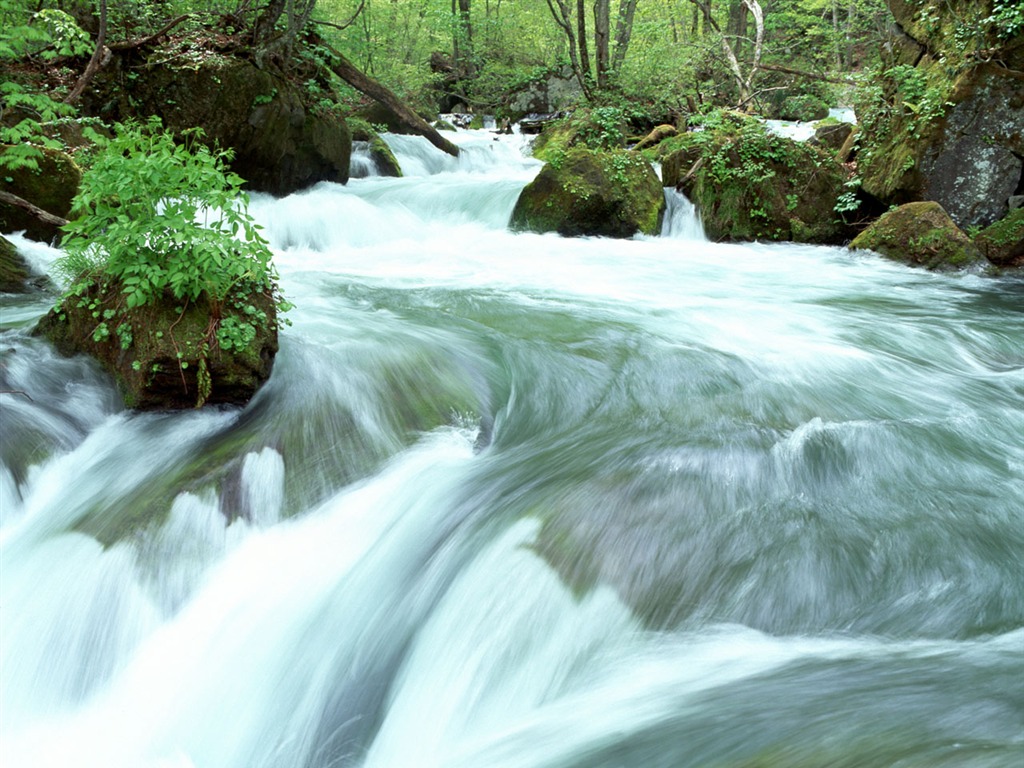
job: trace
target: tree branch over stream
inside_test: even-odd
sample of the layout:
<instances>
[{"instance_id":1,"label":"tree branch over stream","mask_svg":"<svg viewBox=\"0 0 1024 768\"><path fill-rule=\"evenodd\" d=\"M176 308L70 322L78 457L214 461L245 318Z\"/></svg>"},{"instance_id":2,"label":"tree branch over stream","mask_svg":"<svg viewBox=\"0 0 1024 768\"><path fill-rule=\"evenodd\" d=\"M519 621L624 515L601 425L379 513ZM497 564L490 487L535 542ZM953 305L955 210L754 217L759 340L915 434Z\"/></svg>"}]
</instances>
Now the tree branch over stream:
<instances>
[{"instance_id":1,"label":"tree branch over stream","mask_svg":"<svg viewBox=\"0 0 1024 768\"><path fill-rule=\"evenodd\" d=\"M389 89L360 70L338 51L325 43L320 42L332 55L333 60L329 66L336 75L364 94L375 100L387 109L407 128L417 134L425 137L432 145L453 156L458 157L460 148L446 139L420 116L412 110Z\"/></svg>"}]
</instances>

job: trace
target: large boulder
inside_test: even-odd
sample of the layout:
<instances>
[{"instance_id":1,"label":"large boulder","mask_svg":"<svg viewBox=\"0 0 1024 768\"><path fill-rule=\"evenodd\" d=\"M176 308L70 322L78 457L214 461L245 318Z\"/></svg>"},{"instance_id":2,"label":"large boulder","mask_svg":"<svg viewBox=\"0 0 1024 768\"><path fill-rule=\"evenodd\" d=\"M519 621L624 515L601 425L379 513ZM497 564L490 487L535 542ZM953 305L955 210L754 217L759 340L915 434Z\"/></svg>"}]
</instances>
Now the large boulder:
<instances>
[{"instance_id":1,"label":"large boulder","mask_svg":"<svg viewBox=\"0 0 1024 768\"><path fill-rule=\"evenodd\" d=\"M68 356L80 353L91 355L113 376L127 407L148 410L192 408L204 404L245 404L269 376L278 347L275 298L266 292L238 289L230 299L215 307L202 295L198 301L181 304L168 294L161 303L133 308L116 315L114 308L123 305L124 299L121 286L109 282L102 285L91 283L84 291L70 295L39 321L34 333L48 339L60 353ZM229 346L217 330L221 328L236 328Z\"/></svg>"},{"instance_id":2,"label":"large boulder","mask_svg":"<svg viewBox=\"0 0 1024 768\"><path fill-rule=\"evenodd\" d=\"M556 161L547 163L534 180L523 189L512 213L510 226L515 231L556 232L564 236L584 236L588 235L625 238L641 233L653 235L659 233L665 204L661 185L649 163L642 156L623 150L602 152L580 147L569 150Z\"/></svg>"},{"instance_id":3,"label":"large boulder","mask_svg":"<svg viewBox=\"0 0 1024 768\"><path fill-rule=\"evenodd\" d=\"M1017 208L1006 217L984 229L975 236L974 243L988 260L998 267L1024 267L1024 208Z\"/></svg>"},{"instance_id":4,"label":"large boulder","mask_svg":"<svg viewBox=\"0 0 1024 768\"><path fill-rule=\"evenodd\" d=\"M991 0L888 0L900 29L917 45L917 56L893 58L879 91L857 107L863 127L858 163L864 191L888 206L922 199L938 201L960 227L986 226L1007 214L1009 198L1021 190L1024 138L1024 31L1010 34L1011 28L1000 24ZM974 30L970 36L962 35L965 27Z\"/></svg>"},{"instance_id":5,"label":"large boulder","mask_svg":"<svg viewBox=\"0 0 1024 768\"><path fill-rule=\"evenodd\" d=\"M714 114L701 130L669 140L671 148L662 158L662 177L664 185L676 187L685 193L699 210L707 237L717 241L746 241L759 240L838 244L848 240L849 229L835 209L840 196L844 192L845 172L833 156L805 143L776 135L759 122L734 113Z\"/></svg>"},{"instance_id":6,"label":"large boulder","mask_svg":"<svg viewBox=\"0 0 1024 768\"><path fill-rule=\"evenodd\" d=\"M57 150L40 148L41 156L36 159L36 168L22 167L14 170L6 169L0 175L0 189L20 197L47 212L67 219L82 176L81 169L70 156ZM23 208L0 201L0 232L12 232L24 230L27 237L43 242L50 242L59 235L58 226L44 222Z\"/></svg>"},{"instance_id":7,"label":"large boulder","mask_svg":"<svg viewBox=\"0 0 1024 768\"><path fill-rule=\"evenodd\" d=\"M981 253L938 203L929 201L905 204L883 215L855 238L850 244L851 249L871 250L893 260L937 270L968 268L984 261Z\"/></svg>"},{"instance_id":8,"label":"large boulder","mask_svg":"<svg viewBox=\"0 0 1024 768\"><path fill-rule=\"evenodd\" d=\"M321 181L347 182L352 141L344 119L321 112L295 83L242 59L212 55L189 67L174 67L170 64L152 63L130 67L126 61L116 60L97 79L97 85L84 101L86 109L112 122L138 115L159 115L166 127L177 132L197 126L202 127L206 141L234 151L232 169L247 181L250 189L283 196ZM133 86L127 89L119 83L130 76Z\"/></svg>"}]
</instances>

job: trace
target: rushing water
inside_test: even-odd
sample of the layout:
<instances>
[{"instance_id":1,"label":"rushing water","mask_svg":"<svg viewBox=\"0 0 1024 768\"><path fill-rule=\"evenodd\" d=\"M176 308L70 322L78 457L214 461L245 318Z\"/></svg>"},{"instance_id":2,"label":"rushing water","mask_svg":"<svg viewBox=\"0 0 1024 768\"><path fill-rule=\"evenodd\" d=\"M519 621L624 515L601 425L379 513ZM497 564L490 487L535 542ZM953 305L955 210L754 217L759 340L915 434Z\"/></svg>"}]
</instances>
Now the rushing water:
<instances>
[{"instance_id":1,"label":"rushing water","mask_svg":"<svg viewBox=\"0 0 1024 768\"><path fill-rule=\"evenodd\" d=\"M251 209L266 228L293 312L271 380L247 408L153 415L123 412L108 380L86 359L62 359L26 332L52 298L3 298L2 427L0 482L0 762L7 768L335 768L678 768L684 766L1008 766L1024 763L1024 285L1019 280L931 274L836 248L708 244L684 199L672 196L663 237L618 241L509 234L504 227L518 192L539 167L520 153L522 138L464 132L459 161L407 137L389 137L408 175L323 185L279 201L257 196ZM45 271L55 252L19 239L32 264Z\"/></svg>"}]
</instances>

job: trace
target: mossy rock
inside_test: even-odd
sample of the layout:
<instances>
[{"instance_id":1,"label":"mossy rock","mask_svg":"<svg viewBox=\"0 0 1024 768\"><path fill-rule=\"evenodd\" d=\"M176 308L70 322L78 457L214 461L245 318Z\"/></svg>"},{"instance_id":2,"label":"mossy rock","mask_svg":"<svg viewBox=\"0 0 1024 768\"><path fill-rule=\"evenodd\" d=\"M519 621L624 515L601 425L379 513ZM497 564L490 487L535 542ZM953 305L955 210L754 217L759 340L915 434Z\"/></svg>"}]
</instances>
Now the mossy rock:
<instances>
[{"instance_id":1,"label":"mossy rock","mask_svg":"<svg viewBox=\"0 0 1024 768\"><path fill-rule=\"evenodd\" d=\"M347 182L352 141L345 121L313 109L303 89L289 80L256 67L251 61L214 55L192 68L173 68L172 63L132 66L120 58L97 78L97 85L84 104L90 111L112 122L138 116L159 115L166 127L176 132L199 126L204 130L204 141L235 152L230 168L246 180L250 189L283 196L322 181ZM123 83L125 78L133 79L129 88Z\"/></svg>"},{"instance_id":2,"label":"mossy rock","mask_svg":"<svg viewBox=\"0 0 1024 768\"><path fill-rule=\"evenodd\" d=\"M728 113L718 116L700 132L686 134L661 164L664 185L680 188L698 208L707 236L715 241L786 241L823 244L840 244L848 239L851 230L834 210L839 196L844 191L845 173L835 158L807 144L773 134L758 121Z\"/></svg>"},{"instance_id":3,"label":"mossy rock","mask_svg":"<svg viewBox=\"0 0 1024 768\"><path fill-rule=\"evenodd\" d=\"M0 189L18 196L49 213L65 218L69 216L72 201L77 192L82 176L81 170L75 161L67 154L56 150L42 148L42 155L37 161L38 169L22 168L0 172ZM54 225L44 223L22 208L0 202L0 232L12 232L24 230L27 237L42 242L50 242L59 235L59 229Z\"/></svg>"},{"instance_id":4,"label":"mossy rock","mask_svg":"<svg viewBox=\"0 0 1024 768\"><path fill-rule=\"evenodd\" d=\"M927 201L906 204L886 213L856 237L850 244L850 248L874 251L890 259L935 270L963 269L984 261L981 253L938 203Z\"/></svg>"},{"instance_id":5,"label":"mossy rock","mask_svg":"<svg viewBox=\"0 0 1024 768\"><path fill-rule=\"evenodd\" d=\"M1007 216L979 232L974 239L974 243L985 257L993 264L1000 267L1024 267L1024 207L1010 212Z\"/></svg>"},{"instance_id":6,"label":"mossy rock","mask_svg":"<svg viewBox=\"0 0 1024 768\"><path fill-rule=\"evenodd\" d=\"M269 377L278 347L275 300L271 295L259 290L238 289L228 300L215 307L204 295L196 302L180 303L167 294L159 304L126 310L124 314L112 315L125 299L120 286L112 283L93 284L67 298L40 320L33 333L47 338L62 355L87 354L97 359L103 368L113 376L127 407L143 410L181 409L206 404L245 404ZM226 322L246 322L258 316L254 337L242 349L223 350L217 341L216 328ZM208 392L201 394L206 387L200 385L205 372L208 376ZM113 317L104 324L106 311ZM102 323L107 333L97 330ZM123 322L126 332L117 329Z\"/></svg>"},{"instance_id":7,"label":"mossy rock","mask_svg":"<svg viewBox=\"0 0 1024 768\"><path fill-rule=\"evenodd\" d=\"M349 118L347 122L353 141L363 141L369 144L370 155L378 174L385 177L402 177L403 173L400 164L387 143L367 121L359 118Z\"/></svg>"},{"instance_id":8,"label":"mossy rock","mask_svg":"<svg viewBox=\"0 0 1024 768\"><path fill-rule=\"evenodd\" d=\"M570 149L576 147L584 147L596 150L611 150L625 148L627 123L621 111L614 108L578 109L567 117L548 123L534 141L532 149L533 156L541 160L548 161L556 159Z\"/></svg>"},{"instance_id":9,"label":"mossy rock","mask_svg":"<svg viewBox=\"0 0 1024 768\"><path fill-rule=\"evenodd\" d=\"M27 264L17 251L13 243L0 236L0 293L25 293L28 289L27 281L30 275Z\"/></svg>"},{"instance_id":10,"label":"mossy rock","mask_svg":"<svg viewBox=\"0 0 1024 768\"><path fill-rule=\"evenodd\" d=\"M625 150L601 152L580 147L570 150L556 162L547 163L535 179L525 187L517 201L511 217L510 226L514 231L556 232L564 236L599 236L627 238L639 233L654 235L659 232L665 204L662 186L650 165L642 156Z\"/></svg>"}]
</instances>

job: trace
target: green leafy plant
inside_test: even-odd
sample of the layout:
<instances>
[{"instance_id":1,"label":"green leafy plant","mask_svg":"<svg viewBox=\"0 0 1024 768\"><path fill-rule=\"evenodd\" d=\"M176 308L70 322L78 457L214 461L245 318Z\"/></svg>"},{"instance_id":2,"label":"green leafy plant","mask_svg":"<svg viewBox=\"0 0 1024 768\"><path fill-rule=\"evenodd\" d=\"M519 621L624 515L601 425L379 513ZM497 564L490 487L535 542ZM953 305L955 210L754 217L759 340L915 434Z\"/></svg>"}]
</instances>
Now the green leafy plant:
<instances>
[{"instance_id":1,"label":"green leafy plant","mask_svg":"<svg viewBox=\"0 0 1024 768\"><path fill-rule=\"evenodd\" d=\"M72 279L82 278L81 272L98 272L122 284L128 309L154 302L167 290L176 300L195 301L204 293L216 303L223 302L234 288L243 282L273 291L275 278L270 251L246 209L241 178L224 167L231 153L213 151L200 143L201 130L187 131L183 144L176 144L172 135L161 129L159 118L151 118L146 124L128 123L116 127L115 137L107 141L92 167L84 175L73 207L77 217L64 227L66 256L58 265Z\"/></svg>"}]
</instances>

